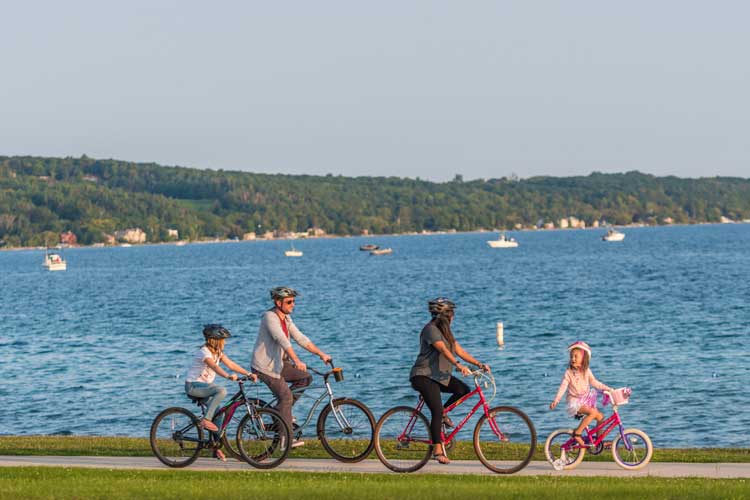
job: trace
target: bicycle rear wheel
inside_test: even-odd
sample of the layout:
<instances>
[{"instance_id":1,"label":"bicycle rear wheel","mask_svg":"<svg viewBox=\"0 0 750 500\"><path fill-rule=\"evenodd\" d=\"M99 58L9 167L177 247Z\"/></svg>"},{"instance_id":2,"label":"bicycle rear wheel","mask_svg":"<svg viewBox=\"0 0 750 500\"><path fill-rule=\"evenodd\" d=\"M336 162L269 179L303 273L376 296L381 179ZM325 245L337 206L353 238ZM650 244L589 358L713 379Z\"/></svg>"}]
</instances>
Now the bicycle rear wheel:
<instances>
[{"instance_id":1,"label":"bicycle rear wheel","mask_svg":"<svg viewBox=\"0 0 750 500\"><path fill-rule=\"evenodd\" d=\"M184 467L194 462L198 457L202 448L203 438L203 430L199 425L199 419L191 412L186 409L178 407L164 409L154 420L150 430L150 446L157 459L167 466L177 468Z\"/></svg>"},{"instance_id":2,"label":"bicycle rear wheel","mask_svg":"<svg viewBox=\"0 0 750 500\"><path fill-rule=\"evenodd\" d=\"M238 427L236 441L239 453L244 461L257 468L266 469L273 468L281 464L287 457L291 448L291 434L288 426L277 411L269 408L256 408L250 413L245 415Z\"/></svg>"},{"instance_id":3,"label":"bicycle rear wheel","mask_svg":"<svg viewBox=\"0 0 750 500\"><path fill-rule=\"evenodd\" d=\"M503 406L492 408L489 412L489 416L483 415L476 425L473 438L475 451L479 459L486 467L494 472L502 474L511 474L524 468L530 461L535 450L536 442L536 431L529 417L519 409L512 407Z\"/></svg>"},{"instance_id":4,"label":"bicycle rear wheel","mask_svg":"<svg viewBox=\"0 0 750 500\"><path fill-rule=\"evenodd\" d=\"M331 405L327 405L320 413L317 424L317 433L322 445L331 456L340 461L348 463L358 462L366 458L371 452L374 446L373 442L375 422L371 411L362 403L353 399L340 399L332 401L336 411L332 411Z\"/></svg>"},{"instance_id":5,"label":"bicycle rear wheel","mask_svg":"<svg viewBox=\"0 0 750 500\"><path fill-rule=\"evenodd\" d=\"M381 462L389 469L395 472L413 472L423 467L429 460L434 447L431 443L429 422L421 412L417 412L414 407L400 406L388 410L376 424L374 442L376 453Z\"/></svg>"},{"instance_id":6,"label":"bicycle rear wheel","mask_svg":"<svg viewBox=\"0 0 750 500\"><path fill-rule=\"evenodd\" d=\"M612 442L612 451L615 462L621 467L627 470L638 470L645 466L650 462L653 452L653 445L648 435L644 432L638 429L631 428L623 431L624 436L632 450L627 449L626 443L619 434Z\"/></svg>"},{"instance_id":7,"label":"bicycle rear wheel","mask_svg":"<svg viewBox=\"0 0 750 500\"><path fill-rule=\"evenodd\" d=\"M546 440L544 449L547 460L556 470L569 470L578 466L584 458L586 453L586 449L579 446L573 441L573 429L559 429L552 432Z\"/></svg>"}]
</instances>

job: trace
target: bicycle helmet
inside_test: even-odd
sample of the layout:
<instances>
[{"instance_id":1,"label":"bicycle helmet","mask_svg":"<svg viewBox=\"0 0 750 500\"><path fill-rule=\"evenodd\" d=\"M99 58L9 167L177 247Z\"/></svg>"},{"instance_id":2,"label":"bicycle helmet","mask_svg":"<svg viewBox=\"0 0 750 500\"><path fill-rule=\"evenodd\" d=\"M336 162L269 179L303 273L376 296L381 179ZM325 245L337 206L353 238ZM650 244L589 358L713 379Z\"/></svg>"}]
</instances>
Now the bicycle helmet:
<instances>
[{"instance_id":1,"label":"bicycle helmet","mask_svg":"<svg viewBox=\"0 0 750 500\"><path fill-rule=\"evenodd\" d=\"M288 297L295 297L301 295L297 291L291 288L282 286L280 287L276 287L270 290L270 294L273 301L281 300Z\"/></svg>"},{"instance_id":2,"label":"bicycle helmet","mask_svg":"<svg viewBox=\"0 0 750 500\"><path fill-rule=\"evenodd\" d=\"M439 297L428 302L428 309L430 313L434 316L446 314L455 310L455 303L444 297Z\"/></svg>"},{"instance_id":3,"label":"bicycle helmet","mask_svg":"<svg viewBox=\"0 0 750 500\"><path fill-rule=\"evenodd\" d=\"M585 342L581 341L577 341L569 345L567 349L570 353L573 349L580 349L587 353L589 357L590 360L592 353L590 346Z\"/></svg>"},{"instance_id":4,"label":"bicycle helmet","mask_svg":"<svg viewBox=\"0 0 750 500\"><path fill-rule=\"evenodd\" d=\"M203 334L206 339L224 339L228 338L232 336L228 329L219 324L208 324L203 327Z\"/></svg>"}]
</instances>

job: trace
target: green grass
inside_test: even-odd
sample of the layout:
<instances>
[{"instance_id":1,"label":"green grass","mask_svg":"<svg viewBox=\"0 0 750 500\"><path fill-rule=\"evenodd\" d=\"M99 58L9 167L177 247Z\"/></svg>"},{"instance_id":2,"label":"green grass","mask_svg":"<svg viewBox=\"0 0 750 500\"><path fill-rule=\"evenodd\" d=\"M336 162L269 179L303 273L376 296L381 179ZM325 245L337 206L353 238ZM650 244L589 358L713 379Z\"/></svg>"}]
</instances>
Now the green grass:
<instances>
[{"instance_id":1,"label":"green grass","mask_svg":"<svg viewBox=\"0 0 750 500\"><path fill-rule=\"evenodd\" d=\"M255 472L214 473L187 471L131 471L49 467L25 467L21 468L0 468L0 499L97 498L108 499L153 498L166 499L215 498L302 499L415 499L472 498L556 499L659 498L747 498L750 494L750 483L744 480L675 479L642 477L630 478L574 477L515 477L495 476L366 474L333 473Z\"/></svg>"},{"instance_id":2,"label":"green grass","mask_svg":"<svg viewBox=\"0 0 750 500\"><path fill-rule=\"evenodd\" d=\"M101 456L152 456L147 438L72 436L0 436L0 455L51 455L74 456L78 455ZM704 448L682 449L664 449L656 448L652 460L658 462L750 463L750 448ZM330 458L317 439L306 438L306 446L292 450L290 457L307 458ZM449 452L449 456L454 459L476 460L471 442L461 441ZM587 455L584 461L612 461L611 453L606 449L600 456ZM534 460L544 460L541 443L534 458ZM370 458L375 458L374 452Z\"/></svg>"}]
</instances>

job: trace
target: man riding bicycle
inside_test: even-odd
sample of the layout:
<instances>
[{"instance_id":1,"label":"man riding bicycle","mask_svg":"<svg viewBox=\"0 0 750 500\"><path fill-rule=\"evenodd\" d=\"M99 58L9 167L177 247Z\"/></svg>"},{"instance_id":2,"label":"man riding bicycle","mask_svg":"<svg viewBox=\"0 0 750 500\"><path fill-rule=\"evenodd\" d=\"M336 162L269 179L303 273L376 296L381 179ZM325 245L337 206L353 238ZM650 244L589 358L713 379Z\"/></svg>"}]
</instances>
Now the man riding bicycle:
<instances>
[{"instance_id":1,"label":"man riding bicycle","mask_svg":"<svg viewBox=\"0 0 750 500\"><path fill-rule=\"evenodd\" d=\"M254 372L269 388L278 400L277 409L289 427L293 429L292 406L300 394L292 395L292 390L309 386L312 381L312 376L306 372L306 364L300 360L292 346L291 340L310 352L319 356L324 363L330 362L331 357L320 349L296 327L290 315L295 307L295 299L299 294L294 289L286 287L277 287L269 291L275 306L263 313L253 353L251 366ZM296 447L305 444L301 441L295 441L292 446Z\"/></svg>"}]
</instances>

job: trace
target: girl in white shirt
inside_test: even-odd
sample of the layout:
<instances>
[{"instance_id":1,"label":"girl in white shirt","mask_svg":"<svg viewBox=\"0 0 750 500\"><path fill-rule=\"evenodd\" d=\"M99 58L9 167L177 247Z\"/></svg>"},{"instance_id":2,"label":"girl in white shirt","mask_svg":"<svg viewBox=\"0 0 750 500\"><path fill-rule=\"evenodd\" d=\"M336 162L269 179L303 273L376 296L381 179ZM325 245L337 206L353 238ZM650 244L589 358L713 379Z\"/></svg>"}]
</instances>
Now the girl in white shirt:
<instances>
[{"instance_id":1,"label":"girl in white shirt","mask_svg":"<svg viewBox=\"0 0 750 500\"><path fill-rule=\"evenodd\" d=\"M232 361L223 351L226 339L231 337L231 333L225 328L218 324L204 325L203 334L206 342L195 354L185 377L185 391L190 396L207 399L206 403L207 407L205 417L201 422L201 426L210 431L218 431L218 427L212 420L216 410L227 393L225 388L213 383L216 373L227 379L237 380L237 375L233 373L228 373L219 366L220 361L229 369L250 377L253 381L257 381L257 376L244 369Z\"/></svg>"}]
</instances>

